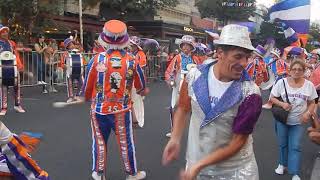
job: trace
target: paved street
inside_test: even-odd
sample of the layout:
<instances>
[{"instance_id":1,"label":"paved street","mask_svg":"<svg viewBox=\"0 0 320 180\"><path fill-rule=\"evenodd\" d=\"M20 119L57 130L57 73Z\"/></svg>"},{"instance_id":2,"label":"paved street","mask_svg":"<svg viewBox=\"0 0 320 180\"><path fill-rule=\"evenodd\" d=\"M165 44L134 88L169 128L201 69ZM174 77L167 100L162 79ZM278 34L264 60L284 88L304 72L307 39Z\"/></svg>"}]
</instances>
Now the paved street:
<instances>
[{"instance_id":1,"label":"paved street","mask_svg":"<svg viewBox=\"0 0 320 180\"><path fill-rule=\"evenodd\" d=\"M44 95L40 94L41 89L39 88L23 88L24 103L27 113L23 114L18 114L14 112L12 108L8 111L7 116L2 120L9 128L18 134L24 130L43 133L44 137L37 151L32 155L46 171L47 170L53 180L86 180L90 179L91 171L91 141L89 117L89 106L79 105L62 109L53 109L51 104L56 101L64 101L66 93L64 87L59 87L59 93L55 94ZM162 167L160 163L163 149L167 141L165 134L169 129L168 111L165 107L169 105L170 93L169 89L162 83L156 83L151 85L151 95L145 100L146 108L146 119L145 128L136 130L136 135L137 159L139 167L147 171L147 176L149 180L172 180L177 179L178 170L184 167L184 153L180 155L180 160L169 167ZM277 164L277 149L272 117L270 112L263 111L255 131L254 137L256 157L258 162L260 174L260 180L288 180L292 178L286 175L283 177L275 175L274 170ZM119 159L118 149L113 136L109 138L108 165L108 180L121 180L125 179L122 169L122 165ZM309 180L316 155L320 148L313 144L305 137L303 144L302 180ZM8 100L12 102L11 93Z\"/></svg>"}]
</instances>

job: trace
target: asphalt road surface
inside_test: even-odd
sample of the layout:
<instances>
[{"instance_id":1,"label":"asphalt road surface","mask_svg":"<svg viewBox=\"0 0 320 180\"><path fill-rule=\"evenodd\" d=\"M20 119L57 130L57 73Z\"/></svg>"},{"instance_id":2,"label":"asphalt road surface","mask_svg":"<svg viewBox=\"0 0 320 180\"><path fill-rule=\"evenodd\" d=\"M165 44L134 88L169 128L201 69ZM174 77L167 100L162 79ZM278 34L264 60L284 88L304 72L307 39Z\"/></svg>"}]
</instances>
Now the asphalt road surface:
<instances>
[{"instance_id":1,"label":"asphalt road surface","mask_svg":"<svg viewBox=\"0 0 320 180\"><path fill-rule=\"evenodd\" d=\"M54 101L66 101L66 92L64 87L58 87L59 93L41 94L41 87L23 88L23 104L27 112L24 114L19 114L14 112L11 105L6 116L2 120L11 130L18 134L23 131L39 132L43 134L43 138L36 152L32 154L33 158L38 161L41 167L47 171L53 180L87 180L91 179L91 137L89 115L89 105L77 105L63 109L56 109L51 106ZM170 101L170 91L164 83L157 83L150 84L151 90L150 96L145 99L145 127L142 129L136 129L135 134L138 168L147 171L147 179L152 180L176 180L180 169L184 168L184 150L180 156L180 160L167 167L161 166L161 158L163 149L168 140L165 136L170 127L168 111L167 107ZM274 124L271 113L267 111L263 111L254 133L254 142L255 152L259 168L260 180L290 180L291 176L287 175L281 176L275 175L274 170L277 165L277 160L278 154L274 130ZM108 144L107 180L124 180L125 176L114 136L110 136ZM303 156L301 172L301 176L302 180L309 180L314 162L320 148L311 143L306 136L303 140ZM12 92L9 96L9 103L13 103Z\"/></svg>"}]
</instances>

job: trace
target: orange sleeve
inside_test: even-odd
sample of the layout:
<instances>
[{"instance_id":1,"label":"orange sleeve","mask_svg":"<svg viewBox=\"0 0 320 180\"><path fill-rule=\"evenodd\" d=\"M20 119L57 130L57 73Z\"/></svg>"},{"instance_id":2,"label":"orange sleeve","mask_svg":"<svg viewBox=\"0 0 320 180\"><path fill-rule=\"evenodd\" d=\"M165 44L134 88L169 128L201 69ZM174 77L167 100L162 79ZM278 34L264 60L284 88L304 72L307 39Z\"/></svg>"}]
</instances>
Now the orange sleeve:
<instances>
[{"instance_id":1,"label":"orange sleeve","mask_svg":"<svg viewBox=\"0 0 320 180\"><path fill-rule=\"evenodd\" d=\"M139 59L139 64L141 68L144 68L147 64L147 59L145 53L143 51L139 51L138 53Z\"/></svg>"},{"instance_id":2,"label":"orange sleeve","mask_svg":"<svg viewBox=\"0 0 320 180\"><path fill-rule=\"evenodd\" d=\"M188 85L186 81L185 80L182 82L179 98L178 103L178 107L184 109L186 111L191 111L191 99L188 94Z\"/></svg>"},{"instance_id":3,"label":"orange sleeve","mask_svg":"<svg viewBox=\"0 0 320 180\"><path fill-rule=\"evenodd\" d=\"M179 55L178 55L176 56L175 56L168 66L165 73L165 79L166 81L170 81L170 80L175 78L174 75L175 77L175 72L174 72L176 68L175 66L177 62L178 64Z\"/></svg>"},{"instance_id":4,"label":"orange sleeve","mask_svg":"<svg viewBox=\"0 0 320 180\"><path fill-rule=\"evenodd\" d=\"M67 56L67 52L65 52L61 55L60 60L59 67L64 68L65 64L65 57Z\"/></svg>"},{"instance_id":5,"label":"orange sleeve","mask_svg":"<svg viewBox=\"0 0 320 180\"><path fill-rule=\"evenodd\" d=\"M12 47L13 51L13 53L14 53L16 57L17 67L19 71L23 71L24 70L24 66L22 60L18 51L17 52L16 43L13 41L9 40L10 43Z\"/></svg>"},{"instance_id":6,"label":"orange sleeve","mask_svg":"<svg viewBox=\"0 0 320 180\"><path fill-rule=\"evenodd\" d=\"M193 55L192 58L195 64L202 64L201 59L197 56Z\"/></svg>"},{"instance_id":7,"label":"orange sleeve","mask_svg":"<svg viewBox=\"0 0 320 180\"><path fill-rule=\"evenodd\" d=\"M90 101L92 99L94 90L95 89L95 85L97 80L97 72L96 67L97 63L95 62L98 62L99 54L97 55L91 59L87 67L86 75L84 83L82 89L83 96L85 97L86 101Z\"/></svg>"}]
</instances>

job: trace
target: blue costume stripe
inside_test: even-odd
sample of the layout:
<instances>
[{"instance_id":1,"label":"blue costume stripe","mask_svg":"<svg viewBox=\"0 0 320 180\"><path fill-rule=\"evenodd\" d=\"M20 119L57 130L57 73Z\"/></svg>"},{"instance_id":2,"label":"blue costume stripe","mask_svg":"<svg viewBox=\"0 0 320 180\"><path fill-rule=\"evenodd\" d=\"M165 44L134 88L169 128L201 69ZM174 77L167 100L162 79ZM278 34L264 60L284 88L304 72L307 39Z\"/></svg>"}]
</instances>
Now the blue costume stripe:
<instances>
[{"instance_id":1,"label":"blue costume stripe","mask_svg":"<svg viewBox=\"0 0 320 180\"><path fill-rule=\"evenodd\" d=\"M100 92L96 94L98 95L97 96L96 101L97 99L96 108L96 112L101 112L102 110L102 105L103 93L105 92ZM104 72L98 72L98 83L104 90ZM103 62L105 58L105 56L101 55L100 54L98 62L100 63L104 63Z\"/></svg>"},{"instance_id":2,"label":"blue costume stripe","mask_svg":"<svg viewBox=\"0 0 320 180\"><path fill-rule=\"evenodd\" d=\"M27 160L19 154L20 153L16 151L17 147L13 144L9 142L8 145L11 150L15 155L17 160L19 160L25 167L26 168L30 171L36 176L39 176L39 174L34 168L28 161L29 160Z\"/></svg>"},{"instance_id":3,"label":"blue costume stripe","mask_svg":"<svg viewBox=\"0 0 320 180\"><path fill-rule=\"evenodd\" d=\"M139 76L142 87L142 91L146 86L145 83L144 74L142 69L139 64L138 64L136 68L137 68L137 75Z\"/></svg>"}]
</instances>

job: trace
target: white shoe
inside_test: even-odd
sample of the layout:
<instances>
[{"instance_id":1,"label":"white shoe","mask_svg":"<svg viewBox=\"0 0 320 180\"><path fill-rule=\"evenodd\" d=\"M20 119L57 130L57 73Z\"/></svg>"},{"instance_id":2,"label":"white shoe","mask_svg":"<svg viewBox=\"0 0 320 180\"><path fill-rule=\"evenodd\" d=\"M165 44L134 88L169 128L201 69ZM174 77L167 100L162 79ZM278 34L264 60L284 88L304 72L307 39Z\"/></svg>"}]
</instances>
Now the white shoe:
<instances>
[{"instance_id":1,"label":"white shoe","mask_svg":"<svg viewBox=\"0 0 320 180\"><path fill-rule=\"evenodd\" d=\"M44 94L48 94L48 92L45 88L42 92Z\"/></svg>"},{"instance_id":2,"label":"white shoe","mask_svg":"<svg viewBox=\"0 0 320 180\"><path fill-rule=\"evenodd\" d=\"M92 178L95 180L106 180L105 176L104 175L100 175L96 172L94 171L92 174Z\"/></svg>"},{"instance_id":3,"label":"white shoe","mask_svg":"<svg viewBox=\"0 0 320 180\"><path fill-rule=\"evenodd\" d=\"M68 101L67 99L66 103L70 103L76 100L72 98L68 98Z\"/></svg>"},{"instance_id":4,"label":"white shoe","mask_svg":"<svg viewBox=\"0 0 320 180\"><path fill-rule=\"evenodd\" d=\"M294 175L292 178L292 180L301 180L301 179L298 175Z\"/></svg>"},{"instance_id":5,"label":"white shoe","mask_svg":"<svg viewBox=\"0 0 320 180\"><path fill-rule=\"evenodd\" d=\"M6 109L2 109L0 112L0 116L2 116L6 115L7 110Z\"/></svg>"},{"instance_id":6,"label":"white shoe","mask_svg":"<svg viewBox=\"0 0 320 180\"><path fill-rule=\"evenodd\" d=\"M127 180L141 180L146 178L146 172L144 171L138 171L136 175L132 176L133 175L128 175L126 179Z\"/></svg>"},{"instance_id":7,"label":"white shoe","mask_svg":"<svg viewBox=\"0 0 320 180\"><path fill-rule=\"evenodd\" d=\"M38 81L37 83L38 85L42 85L42 81Z\"/></svg>"},{"instance_id":8,"label":"white shoe","mask_svg":"<svg viewBox=\"0 0 320 180\"><path fill-rule=\"evenodd\" d=\"M279 164L277 168L276 170L275 168L275 173L279 175L283 175L284 173L285 167L284 166Z\"/></svg>"},{"instance_id":9,"label":"white shoe","mask_svg":"<svg viewBox=\"0 0 320 180\"><path fill-rule=\"evenodd\" d=\"M170 138L171 137L171 133L167 133L166 136L166 137Z\"/></svg>"},{"instance_id":10,"label":"white shoe","mask_svg":"<svg viewBox=\"0 0 320 180\"><path fill-rule=\"evenodd\" d=\"M47 83L45 81L41 81L41 82L43 85L47 85Z\"/></svg>"},{"instance_id":11,"label":"white shoe","mask_svg":"<svg viewBox=\"0 0 320 180\"><path fill-rule=\"evenodd\" d=\"M53 87L52 86L51 92L55 93L59 92Z\"/></svg>"},{"instance_id":12,"label":"white shoe","mask_svg":"<svg viewBox=\"0 0 320 180\"><path fill-rule=\"evenodd\" d=\"M25 113L25 110L20 106L14 106L14 110L19 113Z\"/></svg>"}]
</instances>

